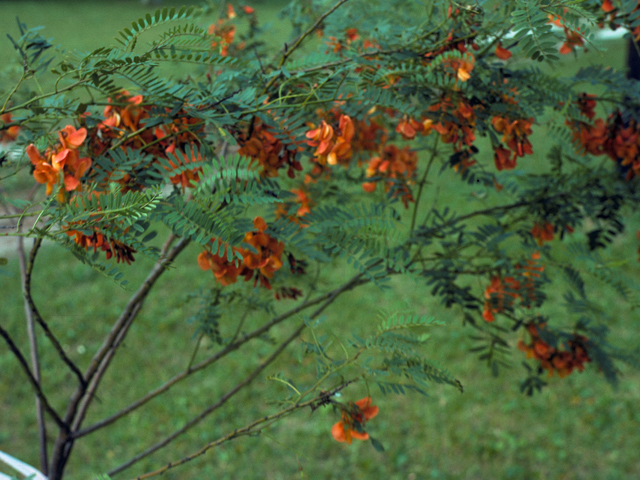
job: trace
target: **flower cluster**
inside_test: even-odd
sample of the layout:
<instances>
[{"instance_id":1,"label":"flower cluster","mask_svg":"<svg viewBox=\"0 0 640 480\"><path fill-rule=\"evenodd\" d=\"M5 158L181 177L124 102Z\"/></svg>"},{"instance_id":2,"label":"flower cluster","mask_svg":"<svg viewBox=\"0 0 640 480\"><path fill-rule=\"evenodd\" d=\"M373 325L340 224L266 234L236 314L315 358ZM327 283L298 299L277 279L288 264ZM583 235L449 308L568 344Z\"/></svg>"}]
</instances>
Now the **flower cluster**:
<instances>
[{"instance_id":1,"label":"flower cluster","mask_svg":"<svg viewBox=\"0 0 640 480\"><path fill-rule=\"evenodd\" d=\"M438 115L439 119L432 126L434 130L440 134L442 142L446 144L453 144L455 152L459 152L466 149L472 145L475 140L476 116L474 109L464 98L460 98L456 103L453 103L450 98L443 98L441 101L431 106L428 110Z\"/></svg>"},{"instance_id":2,"label":"flower cluster","mask_svg":"<svg viewBox=\"0 0 640 480\"><path fill-rule=\"evenodd\" d=\"M349 116L340 113L337 125L330 125L323 119L318 127L313 126L306 134L307 144L312 147L316 147L316 151L314 152L315 162L322 166L327 165L348 165L352 156L352 149L351 142L355 134L354 124Z\"/></svg>"},{"instance_id":3,"label":"flower cluster","mask_svg":"<svg viewBox=\"0 0 640 480\"><path fill-rule=\"evenodd\" d=\"M540 291L540 280L545 267L538 263L540 256L539 252L534 252L524 264L515 264L515 275L506 277L492 276L489 285L484 292L485 301L482 316L485 321L490 322L495 321L495 315L513 309L516 299L521 307L529 308L535 303L539 303L543 297Z\"/></svg>"},{"instance_id":4,"label":"flower cluster","mask_svg":"<svg viewBox=\"0 0 640 480\"><path fill-rule=\"evenodd\" d=\"M564 55L574 51L576 47L584 47L584 38L580 32L580 28L574 31L566 26L561 18L556 16L550 15L549 18L549 22L558 27L563 28L565 36L565 40L559 49L559 53Z\"/></svg>"},{"instance_id":5,"label":"flower cluster","mask_svg":"<svg viewBox=\"0 0 640 480\"><path fill-rule=\"evenodd\" d=\"M366 170L366 174L367 178L377 177L385 180L385 190L389 191L392 187L395 188L395 195L400 195L403 204L408 208L408 202L413 202L413 196L407 185L413 182L417 167L417 152L411 151L408 146L401 149L395 145L389 144L383 148L381 154L371 159ZM362 184L363 188L366 192L373 192L376 188L377 183L369 181Z\"/></svg>"},{"instance_id":6,"label":"flower cluster","mask_svg":"<svg viewBox=\"0 0 640 480\"><path fill-rule=\"evenodd\" d=\"M224 57L228 56L230 46L235 39L236 29L235 25L228 23L237 16L232 5L228 3L226 17L218 19L217 23L209 25L208 34L214 37L211 44L211 48L219 51L220 55Z\"/></svg>"},{"instance_id":7,"label":"flower cluster","mask_svg":"<svg viewBox=\"0 0 640 480\"><path fill-rule=\"evenodd\" d=\"M475 64L475 57L469 51L458 58L453 58L449 59L444 63L446 70L450 70L460 82L465 82L469 80L471 76L470 73L473 69Z\"/></svg>"},{"instance_id":8,"label":"flower cluster","mask_svg":"<svg viewBox=\"0 0 640 480\"><path fill-rule=\"evenodd\" d=\"M253 248L247 248L233 247L233 252L243 258L242 262L238 263L236 259L229 259L221 254L220 249L214 253L210 251L203 251L198 257L198 265L203 270L211 270L219 283L225 286L235 283L238 276L243 276L246 282L254 278L254 287L259 282L264 288L271 289L270 281L273 277L274 273L283 266L282 255L284 251L284 243L278 241L265 233L267 225L263 218L257 216L254 220L255 231L245 233L244 242Z\"/></svg>"},{"instance_id":9,"label":"flower cluster","mask_svg":"<svg viewBox=\"0 0 640 480\"><path fill-rule=\"evenodd\" d=\"M287 168L287 175L291 178L295 178L295 171L301 171L302 167L300 163L296 158L296 152L298 148L287 148L274 134L271 127L264 125L260 119L254 119L253 127L249 136L243 133L238 135L238 142L241 146L238 152L239 154L250 158L258 163L261 168L261 175L268 177L276 177L279 175L278 170L282 168Z\"/></svg>"},{"instance_id":10,"label":"flower cluster","mask_svg":"<svg viewBox=\"0 0 640 480\"><path fill-rule=\"evenodd\" d=\"M96 231L90 235L78 230L68 229L64 232L69 236L74 237L75 243L86 250L93 248L95 253L98 249L105 252L107 260L115 257L117 263L124 262L128 264L135 260L133 256L136 251L131 247L115 239L110 239L103 233L96 229Z\"/></svg>"},{"instance_id":11,"label":"flower cluster","mask_svg":"<svg viewBox=\"0 0 640 480\"><path fill-rule=\"evenodd\" d=\"M144 104L144 99L142 95L131 96L128 91L123 91L110 100L103 113L104 120L98 123L96 128L90 130L90 149L94 157L100 156L108 150L119 147L123 150L139 150L158 158L164 158L174 169L201 160L186 153L189 145L195 143L203 130L200 120L190 115L183 109L173 114L171 119L153 129L144 127L150 116L162 117L162 113L152 111L152 107ZM180 173L169 177L172 184L179 185L183 188L195 187L199 180L200 166L187 170L180 169ZM133 172L114 178L108 178L122 185L125 191L132 189L139 190L145 187L136 181L136 174L148 166L142 165L133 167ZM169 114L171 110L167 109L164 114Z\"/></svg>"},{"instance_id":12,"label":"flower cluster","mask_svg":"<svg viewBox=\"0 0 640 480\"><path fill-rule=\"evenodd\" d=\"M339 442L344 442L351 444L353 439L364 440L369 439L369 435L364 429L364 424L378 415L379 409L377 406L373 405L370 397L366 397L356 402L351 404L346 408L342 410L342 419L333 425L331 432L334 439Z\"/></svg>"},{"instance_id":13,"label":"flower cluster","mask_svg":"<svg viewBox=\"0 0 640 480\"><path fill-rule=\"evenodd\" d=\"M307 226L302 222L302 217L310 213L313 203L309 196L308 192L303 188L298 189L292 189L291 191L296 197L294 203L286 202L278 203L276 209L275 214L277 218L287 217L291 221L299 224L303 227ZM299 205L294 215L288 215L291 209L295 204Z\"/></svg>"},{"instance_id":14,"label":"flower cluster","mask_svg":"<svg viewBox=\"0 0 640 480\"><path fill-rule=\"evenodd\" d=\"M432 131L433 121L430 119L424 119L420 122L410 117L406 117L398 123L396 130L404 139L409 140L414 139L418 132L424 135L428 135Z\"/></svg>"},{"instance_id":15,"label":"flower cluster","mask_svg":"<svg viewBox=\"0 0 640 480\"><path fill-rule=\"evenodd\" d=\"M518 343L518 348L526 353L527 358L533 358L539 361L541 370L547 370L552 377L555 371L561 379L562 378L572 373L574 369L580 371L584 371L584 364L591 361L587 351L586 346L588 339L584 336L575 334L573 338L565 343L569 350L561 350L551 346L540 338L539 330L541 330L545 327L544 323L538 325L531 323L527 325L527 329L531 337L531 342L526 345L522 339Z\"/></svg>"},{"instance_id":16,"label":"flower cluster","mask_svg":"<svg viewBox=\"0 0 640 480\"><path fill-rule=\"evenodd\" d=\"M538 244L538 245L542 245L546 242L554 240L554 226L548 222L544 222L543 224L535 223L531 231L531 234Z\"/></svg>"},{"instance_id":17,"label":"flower cluster","mask_svg":"<svg viewBox=\"0 0 640 480\"><path fill-rule=\"evenodd\" d=\"M47 185L46 192L49 196L62 177L64 187L58 193L57 200L62 203L67 199L66 192L70 192L81 188L80 180L90 167L92 162L89 157L80 157L79 149L87 137L87 131L83 128L77 129L70 124L58 132L59 143L45 151L43 157L34 144L30 144L25 151L34 167L33 176L38 183Z\"/></svg>"},{"instance_id":18,"label":"flower cluster","mask_svg":"<svg viewBox=\"0 0 640 480\"><path fill-rule=\"evenodd\" d=\"M509 170L516 167L516 162L518 157L524 157L524 155L533 153L531 144L528 138L532 133L531 126L533 122L533 118L511 120L507 118L498 116L494 116L492 120L492 125L497 132L503 134L502 141L509 147L510 151L501 145L493 148L495 153L494 157L496 168L500 171L504 169Z\"/></svg>"},{"instance_id":19,"label":"flower cluster","mask_svg":"<svg viewBox=\"0 0 640 480\"><path fill-rule=\"evenodd\" d=\"M503 279L497 276L491 277L491 283L485 290L484 294L485 298L485 302L482 316L485 321L492 322L495 320L495 314L503 312L507 308L511 308L515 300L520 297L518 290L520 290L520 282L513 277L506 277Z\"/></svg>"},{"instance_id":20,"label":"flower cluster","mask_svg":"<svg viewBox=\"0 0 640 480\"><path fill-rule=\"evenodd\" d=\"M568 120L567 123L573 131L573 139L579 146L583 154L600 155L606 155L614 161L620 164L625 171L628 180L640 174L640 125L634 118L624 119L621 112L617 111L611 114L606 122L602 118L598 118L591 124L584 121L574 121ZM587 116L591 114L595 105L595 100L582 98L578 103ZM587 100L589 107L582 107Z\"/></svg>"}]
</instances>

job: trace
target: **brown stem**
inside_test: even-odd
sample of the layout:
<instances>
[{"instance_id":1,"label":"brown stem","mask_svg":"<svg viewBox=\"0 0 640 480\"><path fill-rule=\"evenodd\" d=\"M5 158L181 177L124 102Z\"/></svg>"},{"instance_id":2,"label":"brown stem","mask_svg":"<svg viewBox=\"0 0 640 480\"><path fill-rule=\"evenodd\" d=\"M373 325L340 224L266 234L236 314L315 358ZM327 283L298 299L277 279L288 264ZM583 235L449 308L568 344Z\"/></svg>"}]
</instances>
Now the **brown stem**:
<instances>
[{"instance_id":1,"label":"brown stem","mask_svg":"<svg viewBox=\"0 0 640 480\"><path fill-rule=\"evenodd\" d=\"M34 379L40 387L41 380L37 344L37 340L34 327L34 314L28 299L30 296L30 277L31 269L27 267L24 248L24 237L18 237L18 254L23 294L26 322L30 348L31 358ZM40 467L43 474L48 476L47 442L46 444L46 426L44 421L43 406L39 397L36 393L35 397L36 415L39 439ZM32 250L32 254L37 248L37 239Z\"/></svg>"},{"instance_id":2,"label":"brown stem","mask_svg":"<svg viewBox=\"0 0 640 480\"><path fill-rule=\"evenodd\" d=\"M196 417L185 424L181 428L133 458L107 473L113 475L120 472L129 467L138 461L153 453L166 445L183 433L197 424L207 416L222 406L232 397L245 386L251 383L260 372L276 359L279 354L294 340L298 337L306 325L302 323L295 330L272 354L269 358L262 363L248 376L242 381L221 397L219 401L202 412ZM318 316L341 294L357 285L364 274L360 273L354 277L348 282L324 296L324 303L309 316L313 319ZM273 326L273 320L267 324Z\"/></svg>"}]
</instances>

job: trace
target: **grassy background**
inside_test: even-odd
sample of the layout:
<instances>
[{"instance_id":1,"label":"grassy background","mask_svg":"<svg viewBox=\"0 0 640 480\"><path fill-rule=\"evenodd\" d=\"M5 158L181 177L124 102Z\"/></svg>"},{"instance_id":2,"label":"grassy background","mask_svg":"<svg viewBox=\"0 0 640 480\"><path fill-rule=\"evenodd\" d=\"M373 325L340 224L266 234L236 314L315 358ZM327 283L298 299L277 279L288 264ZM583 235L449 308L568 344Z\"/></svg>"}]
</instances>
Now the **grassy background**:
<instances>
[{"instance_id":1,"label":"grassy background","mask_svg":"<svg viewBox=\"0 0 640 480\"><path fill-rule=\"evenodd\" d=\"M449 388L433 387L428 398L387 396L371 391L381 412L368 429L387 449L381 454L364 441L348 446L332 441L329 430L338 417L329 409L304 412L277 424L263 438L244 438L215 449L187 466L169 471L164 478L277 479L300 478L476 479L497 478L530 479L627 479L639 474L640 374L627 371L619 390L612 390L594 368L561 380L554 378L542 394L529 398L517 392L522 375L520 352L514 352L514 367L495 378L467 351L472 344L456 310L445 310L427 296L429 290L410 279L394 278L391 290L383 293L370 285L338 300L326 311L328 328L347 323L362 331L373 327L377 309L407 301L419 313L432 315L447 324L433 330L429 356L449 369L466 385L464 395ZM195 344L192 325L185 323L195 306L184 303L186 292L212 284L212 277L201 272L194 261L198 250L192 247L180 257L175 269L160 281L105 378L85 425L110 415L186 367ZM113 425L78 442L67 471L69 479L80 480L110 469L173 431L213 402L273 349L266 341L229 357L210 370L200 372L170 392ZM85 367L129 295L54 246L45 246L37 262L34 280L35 301L73 359ZM16 14L30 25L47 25L44 35L69 48L92 49L113 37L115 33L146 10L136 1L87 2L51 1L0 1L0 32L16 32L11 22ZM265 375L216 413L178 440L115 478L128 478L178 458L276 408L269 403L283 393L280 386L264 380ZM2 346L0 358L0 449L37 466L38 458L32 393L21 377L11 354ZM2 323L22 344L26 345L17 260L13 256L0 281ZM606 286L591 283L588 290L599 299L610 316L614 342L626 346L635 345L637 318ZM45 389L59 409L65 404L74 381L40 337ZM438 177L439 184L456 186L449 192L441 188L440 199L455 209L479 200L473 188L461 187L451 172ZM614 257L629 260L622 270L637 279L640 275L635 253L637 246L633 232L616 238ZM306 363L290 362L301 346L295 345L267 374L279 371L313 382L313 369ZM623 65L622 43L617 43L606 56L593 51L579 61ZM152 263L141 257L127 274L134 287L141 282ZM348 268L335 265L323 272L323 279L331 284L354 273ZM521 161L523 168L543 168L545 149L536 147L536 154ZM276 9L273 3L257 5L259 13L275 19ZM11 55L9 44L0 45L0 62L6 65ZM362 386L348 391L349 399L359 399L367 393ZM571 72L579 64L569 57L559 73ZM546 309L545 314L565 317L567 313L559 307ZM286 324L272 333L279 339L286 333ZM565 289L560 280L548 294ZM544 133L539 133L534 145L544 144ZM235 319L228 319L227 333L235 328ZM199 360L214 350L205 348L198 355ZM432 202L431 190L423 200L425 206ZM247 330L261 319L250 317Z\"/></svg>"}]
</instances>

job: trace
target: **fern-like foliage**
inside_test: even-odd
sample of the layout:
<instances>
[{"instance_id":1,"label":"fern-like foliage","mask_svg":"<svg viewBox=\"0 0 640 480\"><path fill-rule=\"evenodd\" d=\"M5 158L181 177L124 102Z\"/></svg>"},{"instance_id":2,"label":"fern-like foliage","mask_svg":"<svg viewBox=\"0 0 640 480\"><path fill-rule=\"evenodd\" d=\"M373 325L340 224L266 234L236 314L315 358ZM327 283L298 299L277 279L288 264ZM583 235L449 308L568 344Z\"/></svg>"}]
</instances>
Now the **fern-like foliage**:
<instances>
[{"instance_id":1,"label":"fern-like foliage","mask_svg":"<svg viewBox=\"0 0 640 480\"><path fill-rule=\"evenodd\" d=\"M152 15L148 14L144 17L132 22L131 28L125 28L119 32L120 38L116 37L116 40L124 46L125 50L132 51L135 47L139 37L142 33L155 27L162 26L169 22L192 19L200 13L194 6L190 7L183 7L176 11L175 7L159 9Z\"/></svg>"}]
</instances>

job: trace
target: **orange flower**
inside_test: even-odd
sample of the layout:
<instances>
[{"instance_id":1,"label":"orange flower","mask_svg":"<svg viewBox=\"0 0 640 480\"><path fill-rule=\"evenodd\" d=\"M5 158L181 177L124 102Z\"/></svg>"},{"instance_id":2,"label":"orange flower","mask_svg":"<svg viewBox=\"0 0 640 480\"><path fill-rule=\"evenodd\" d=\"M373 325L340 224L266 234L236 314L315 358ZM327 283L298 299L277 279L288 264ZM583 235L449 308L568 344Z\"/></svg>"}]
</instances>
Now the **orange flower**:
<instances>
[{"instance_id":1,"label":"orange flower","mask_svg":"<svg viewBox=\"0 0 640 480\"><path fill-rule=\"evenodd\" d=\"M496 167L498 171L515 169L516 165L516 161L517 155L512 153L501 145L494 149L494 159Z\"/></svg>"},{"instance_id":2,"label":"orange flower","mask_svg":"<svg viewBox=\"0 0 640 480\"><path fill-rule=\"evenodd\" d=\"M353 439L364 440L369 439L369 435L363 429L366 422L378 415L379 409L376 405L371 405L372 401L370 397L366 397L354 403L352 403L349 408L342 410L342 420L334 424L331 431L333 437L336 441L351 444Z\"/></svg>"},{"instance_id":3,"label":"orange flower","mask_svg":"<svg viewBox=\"0 0 640 480\"><path fill-rule=\"evenodd\" d=\"M0 143L7 143L12 142L16 140L19 134L20 128L19 126L10 126L12 127L4 128L0 129ZM12 122L11 113L6 113L1 115L0 116L0 121L3 125Z\"/></svg>"},{"instance_id":4,"label":"orange flower","mask_svg":"<svg viewBox=\"0 0 640 480\"><path fill-rule=\"evenodd\" d=\"M202 170L200 167L189 170L185 170L171 177L170 180L174 185L181 185L183 192L185 188L192 188L196 186L199 181L199 174ZM171 154L177 161L177 166L170 156L168 160L171 166L176 169L190 163L199 162L201 159L199 154L197 158L189 158L185 152L181 150L176 151L175 144L172 144L165 150L166 154Z\"/></svg>"},{"instance_id":5,"label":"orange flower","mask_svg":"<svg viewBox=\"0 0 640 480\"><path fill-rule=\"evenodd\" d=\"M413 197L407 185L413 182L417 166L417 156L416 152L412 151L407 147L400 149L395 145L391 144L386 146L382 149L382 155L371 159L366 170L366 174L367 178L377 176L385 178L385 187L386 191L390 190L393 185L397 187L396 195L400 194L404 205L408 208L408 202L413 202ZM375 191L375 183L369 182L363 183L363 189L368 192Z\"/></svg>"},{"instance_id":6,"label":"orange flower","mask_svg":"<svg viewBox=\"0 0 640 480\"><path fill-rule=\"evenodd\" d=\"M337 127L335 129L324 120L322 120L320 126L306 132L307 144L312 147L317 147L314 153L315 162L321 166L328 164L335 165L339 163L343 165L348 165L352 155L352 149L351 142L355 134L355 127L350 117L340 113Z\"/></svg>"},{"instance_id":7,"label":"orange flower","mask_svg":"<svg viewBox=\"0 0 640 480\"><path fill-rule=\"evenodd\" d=\"M508 151L501 146L495 149L495 163L498 170L515 168L517 157L523 157L528 154L533 154L532 146L527 137L532 134L531 126L533 122L533 118L511 120L504 117L494 116L492 119L492 125L497 132L503 134L502 139L513 153L512 159L508 160Z\"/></svg>"},{"instance_id":8,"label":"orange flower","mask_svg":"<svg viewBox=\"0 0 640 480\"><path fill-rule=\"evenodd\" d=\"M237 153L249 157L253 160L258 162L262 169L261 175L267 177L275 177L279 176L278 169L288 167L287 174L290 178L295 178L295 171L301 171L302 167L300 163L296 158L296 153L299 147L291 148L284 145L272 132L272 127L264 125L261 121L256 119L253 126L251 137L247 139L245 134L240 134L238 140L241 147ZM296 141L292 140L291 145L296 145ZM282 132L277 137L283 137Z\"/></svg>"},{"instance_id":9,"label":"orange flower","mask_svg":"<svg viewBox=\"0 0 640 480\"><path fill-rule=\"evenodd\" d=\"M496 47L495 54L499 59L507 61L512 56L512 52L508 50L503 47L501 42L500 41Z\"/></svg>"},{"instance_id":10,"label":"orange flower","mask_svg":"<svg viewBox=\"0 0 640 480\"><path fill-rule=\"evenodd\" d=\"M420 131L423 135L427 135L431 132L433 123L431 119L427 119L422 122L417 121L412 118L406 118L399 122L396 128L396 132L401 134L404 139L409 140L415 138L416 134Z\"/></svg>"},{"instance_id":11,"label":"orange flower","mask_svg":"<svg viewBox=\"0 0 640 480\"><path fill-rule=\"evenodd\" d=\"M200 253L197 260L199 267L203 270L211 270L219 283L224 286L227 286L236 282L238 276L242 271L242 267L237 265L235 261L229 262L226 258L226 256L223 257L218 254L219 251L214 254L208 251L205 251Z\"/></svg>"},{"instance_id":12,"label":"orange flower","mask_svg":"<svg viewBox=\"0 0 640 480\"><path fill-rule=\"evenodd\" d=\"M27 155L35 168L33 174L35 180L39 183L47 185L46 194L50 195L61 176L64 184L64 190L58 193L58 201L63 202L65 198L64 191L69 192L80 188L80 180L92 164L91 159L87 157L80 158L78 150L86 138L87 132L85 128L77 130L70 125L63 128L59 133L60 144L47 149L43 157L33 143L26 148Z\"/></svg>"},{"instance_id":13,"label":"orange flower","mask_svg":"<svg viewBox=\"0 0 640 480\"><path fill-rule=\"evenodd\" d=\"M294 202L300 204L300 205L295 214L296 215L287 215L292 207L292 203L287 202L278 204L275 213L277 218L287 217L291 221L300 224L301 227L309 226L301 222L301 218L312 210L310 208L313 204L307 192L302 188L299 189L295 189L289 190L297 196Z\"/></svg>"},{"instance_id":14,"label":"orange flower","mask_svg":"<svg viewBox=\"0 0 640 480\"><path fill-rule=\"evenodd\" d=\"M601 6L602 10L607 13L609 13L615 9L615 8L612 3L611 0L604 0Z\"/></svg>"},{"instance_id":15,"label":"orange flower","mask_svg":"<svg viewBox=\"0 0 640 480\"><path fill-rule=\"evenodd\" d=\"M283 263L281 258L284 250L284 243L280 242L264 233L267 227L266 223L262 217L256 217L254 220L254 227L259 231L255 232L248 232L244 238L244 242L252 246L258 253L254 253L247 249L241 249L245 266L251 270L255 270L259 271L257 280L260 280L262 285L268 289L272 289L269 280L273 277L274 273L282 267Z\"/></svg>"},{"instance_id":16,"label":"orange flower","mask_svg":"<svg viewBox=\"0 0 640 480\"><path fill-rule=\"evenodd\" d=\"M234 258L230 263L226 257L209 251L201 252L198 257L198 264L202 270L211 270L218 282L225 286L235 283L239 275L243 275L246 282L255 277L255 285L259 281L264 288L271 289L270 280L276 271L283 267L282 256L284 249L284 243L278 241L265 233L267 226L265 221L260 217L255 217L254 226L257 231L247 233L244 238L245 243L252 246L253 250L233 247L233 251L239 253L243 258L242 264L238 264Z\"/></svg>"},{"instance_id":17,"label":"orange flower","mask_svg":"<svg viewBox=\"0 0 640 480\"><path fill-rule=\"evenodd\" d=\"M474 66L475 59L472 54L468 53L463 58L451 60L450 63L456 74L457 79L463 82L467 82L470 78L470 72L473 70Z\"/></svg>"}]
</instances>

